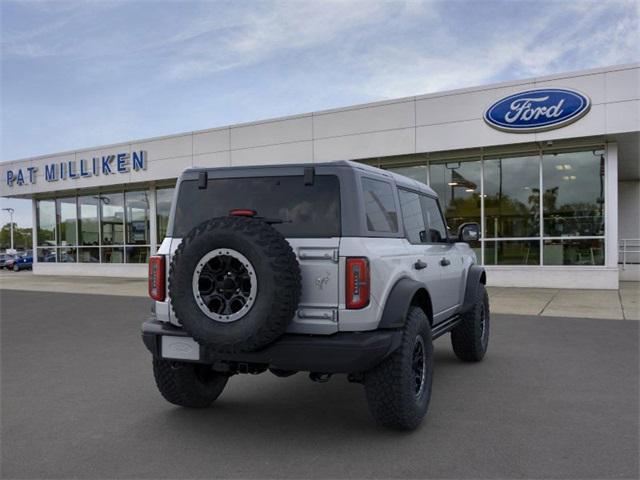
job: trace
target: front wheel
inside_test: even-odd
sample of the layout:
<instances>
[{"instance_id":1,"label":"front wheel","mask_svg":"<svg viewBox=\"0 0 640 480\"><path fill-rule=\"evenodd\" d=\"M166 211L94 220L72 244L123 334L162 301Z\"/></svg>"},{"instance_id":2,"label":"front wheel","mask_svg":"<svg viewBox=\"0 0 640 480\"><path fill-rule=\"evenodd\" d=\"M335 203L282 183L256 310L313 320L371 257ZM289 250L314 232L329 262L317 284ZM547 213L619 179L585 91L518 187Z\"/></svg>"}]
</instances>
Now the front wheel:
<instances>
[{"instance_id":1,"label":"front wheel","mask_svg":"<svg viewBox=\"0 0 640 480\"><path fill-rule=\"evenodd\" d=\"M370 411L377 422L386 427L402 430L412 430L418 427L427 412L431 394L433 374L433 348L430 324L424 311L418 307L411 307L407 316L400 347L373 369L365 374L364 385Z\"/></svg>"},{"instance_id":2,"label":"front wheel","mask_svg":"<svg viewBox=\"0 0 640 480\"><path fill-rule=\"evenodd\" d=\"M18 272L19 270L19 266L16 264L14 264L13 269L14 272Z\"/></svg>"},{"instance_id":3,"label":"front wheel","mask_svg":"<svg viewBox=\"0 0 640 480\"><path fill-rule=\"evenodd\" d=\"M454 352L459 359L468 362L477 362L482 360L488 348L490 324L490 318L489 301L485 286L481 284L477 287L476 296L473 306L469 311L463 314L461 322L451 330L451 341Z\"/></svg>"},{"instance_id":4,"label":"front wheel","mask_svg":"<svg viewBox=\"0 0 640 480\"><path fill-rule=\"evenodd\" d=\"M157 358L153 358L153 366L154 376L158 388L163 397L169 402L179 406L194 408L205 408L210 406L222 392L228 380L228 377L212 370L211 366L207 365L173 361Z\"/></svg>"}]
</instances>

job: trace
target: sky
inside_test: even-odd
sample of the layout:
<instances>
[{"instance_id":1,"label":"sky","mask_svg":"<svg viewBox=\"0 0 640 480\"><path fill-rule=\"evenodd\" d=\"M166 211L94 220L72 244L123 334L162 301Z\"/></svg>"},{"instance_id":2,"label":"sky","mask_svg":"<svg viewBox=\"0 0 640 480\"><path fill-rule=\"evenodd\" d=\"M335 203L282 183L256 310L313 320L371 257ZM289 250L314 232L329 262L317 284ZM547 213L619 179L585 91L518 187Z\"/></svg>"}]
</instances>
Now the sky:
<instances>
[{"instance_id":1,"label":"sky","mask_svg":"<svg viewBox=\"0 0 640 480\"><path fill-rule=\"evenodd\" d=\"M0 162L87 147L387 99L595 67L640 61L640 1L376 1L127 1L1 1L0 6L1 23L0 100ZM19 225L31 225L30 202L2 199L2 207L14 207ZM0 225L8 222L8 213L0 210Z\"/></svg>"}]
</instances>

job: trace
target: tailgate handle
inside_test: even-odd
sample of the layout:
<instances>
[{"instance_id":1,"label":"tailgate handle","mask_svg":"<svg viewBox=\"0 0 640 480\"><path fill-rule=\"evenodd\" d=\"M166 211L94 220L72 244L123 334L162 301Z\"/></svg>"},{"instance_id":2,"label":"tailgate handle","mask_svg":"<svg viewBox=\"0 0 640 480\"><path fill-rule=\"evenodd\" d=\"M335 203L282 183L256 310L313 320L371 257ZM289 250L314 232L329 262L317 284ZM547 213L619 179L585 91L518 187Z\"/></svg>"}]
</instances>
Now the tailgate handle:
<instances>
[{"instance_id":1,"label":"tailgate handle","mask_svg":"<svg viewBox=\"0 0 640 480\"><path fill-rule=\"evenodd\" d=\"M299 258L309 260L330 260L337 263L339 259L338 249L317 249L301 248L299 251Z\"/></svg>"}]
</instances>

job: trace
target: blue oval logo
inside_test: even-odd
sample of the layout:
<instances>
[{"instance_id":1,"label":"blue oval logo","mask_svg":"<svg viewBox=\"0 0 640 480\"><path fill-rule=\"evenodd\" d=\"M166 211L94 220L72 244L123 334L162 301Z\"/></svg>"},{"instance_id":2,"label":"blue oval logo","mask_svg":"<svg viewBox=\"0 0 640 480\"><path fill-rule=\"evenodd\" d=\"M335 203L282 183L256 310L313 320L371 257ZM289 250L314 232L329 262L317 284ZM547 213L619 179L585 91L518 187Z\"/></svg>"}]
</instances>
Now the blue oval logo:
<instances>
[{"instance_id":1,"label":"blue oval logo","mask_svg":"<svg viewBox=\"0 0 640 480\"><path fill-rule=\"evenodd\" d=\"M590 99L585 95L575 90L563 89L536 89L522 92L506 97L498 101L486 110L484 118L489 125L497 129L510 132L523 132L527 133L559 128L577 120L587 113L591 104Z\"/></svg>"}]
</instances>

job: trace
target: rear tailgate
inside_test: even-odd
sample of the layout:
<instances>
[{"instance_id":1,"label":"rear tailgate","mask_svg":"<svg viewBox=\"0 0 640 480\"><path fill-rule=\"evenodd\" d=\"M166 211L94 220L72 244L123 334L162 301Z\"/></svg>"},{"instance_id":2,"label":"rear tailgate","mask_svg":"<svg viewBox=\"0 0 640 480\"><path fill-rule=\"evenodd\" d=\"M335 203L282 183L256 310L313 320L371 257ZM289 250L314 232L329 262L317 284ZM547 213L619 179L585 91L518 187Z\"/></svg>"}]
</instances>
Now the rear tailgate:
<instances>
[{"instance_id":1,"label":"rear tailgate","mask_svg":"<svg viewBox=\"0 0 640 480\"><path fill-rule=\"evenodd\" d=\"M320 334L330 334L338 331L338 312L340 283L339 278L339 238L287 238L296 255L300 266L302 282L302 289L300 302L298 310L286 332L293 333Z\"/></svg>"}]
</instances>

